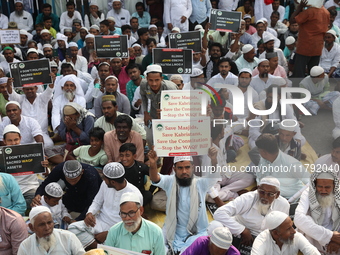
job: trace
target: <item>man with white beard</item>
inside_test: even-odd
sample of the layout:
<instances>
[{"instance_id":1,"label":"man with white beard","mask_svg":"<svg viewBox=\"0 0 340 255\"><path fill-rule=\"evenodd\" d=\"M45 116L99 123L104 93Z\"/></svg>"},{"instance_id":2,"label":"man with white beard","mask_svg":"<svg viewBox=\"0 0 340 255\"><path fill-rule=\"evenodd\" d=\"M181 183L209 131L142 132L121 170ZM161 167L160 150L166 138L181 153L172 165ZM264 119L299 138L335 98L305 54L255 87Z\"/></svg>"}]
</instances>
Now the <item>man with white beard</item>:
<instances>
[{"instance_id":1,"label":"man with white beard","mask_svg":"<svg viewBox=\"0 0 340 255\"><path fill-rule=\"evenodd\" d=\"M295 212L294 222L299 231L304 233L308 240L321 251L325 254L339 254L340 249L340 233L338 232L340 225L340 199L339 180L336 174L329 170L323 168L311 175L311 180L309 186L302 194L297 208Z\"/></svg>"},{"instance_id":2,"label":"man with white beard","mask_svg":"<svg viewBox=\"0 0 340 255\"><path fill-rule=\"evenodd\" d=\"M105 245L137 252L141 252L145 253L149 252L153 254L165 255L165 248L162 230L159 226L149 220L143 219L141 215L143 214L144 210L143 206L141 204L140 197L136 194L132 192L126 192L121 196L120 203L120 210L119 214L122 220L122 221L111 227L106 238Z\"/></svg>"},{"instance_id":3,"label":"man with white beard","mask_svg":"<svg viewBox=\"0 0 340 255\"><path fill-rule=\"evenodd\" d=\"M80 242L74 234L68 231L59 229L54 229L54 224L51 212L47 207L43 206L39 206L32 208L32 209L29 215L30 220L29 227L34 234L29 237L21 243L19 248L18 255L22 255L31 254L40 255L47 254L54 255L64 254L83 255L85 252Z\"/></svg>"},{"instance_id":4,"label":"man with white beard","mask_svg":"<svg viewBox=\"0 0 340 255\"><path fill-rule=\"evenodd\" d=\"M269 176L262 179L259 183L257 190L243 194L216 210L214 214L214 219L222 223L224 226L229 228L230 232L234 235L241 235L241 244L247 245L251 245L254 239L253 236L257 236L264 229L262 225L265 216L270 212L274 210L283 212L288 214L290 205L287 200L280 196L280 182L274 177Z\"/></svg>"},{"instance_id":5,"label":"man with white beard","mask_svg":"<svg viewBox=\"0 0 340 255\"><path fill-rule=\"evenodd\" d=\"M22 29L27 31L29 32L33 30L33 20L32 15L28 12L24 10L23 0L15 0L15 11L11 13L9 18L9 22L16 22L18 27L18 29Z\"/></svg>"},{"instance_id":6,"label":"man with white beard","mask_svg":"<svg viewBox=\"0 0 340 255\"><path fill-rule=\"evenodd\" d=\"M293 227L293 223L289 216L283 212L275 211L271 211L265 218L265 230L258 235L254 242L251 252L252 255L295 255L300 254L299 251L307 255L320 255L317 249L311 244L308 241L301 233L297 233Z\"/></svg>"}]
</instances>

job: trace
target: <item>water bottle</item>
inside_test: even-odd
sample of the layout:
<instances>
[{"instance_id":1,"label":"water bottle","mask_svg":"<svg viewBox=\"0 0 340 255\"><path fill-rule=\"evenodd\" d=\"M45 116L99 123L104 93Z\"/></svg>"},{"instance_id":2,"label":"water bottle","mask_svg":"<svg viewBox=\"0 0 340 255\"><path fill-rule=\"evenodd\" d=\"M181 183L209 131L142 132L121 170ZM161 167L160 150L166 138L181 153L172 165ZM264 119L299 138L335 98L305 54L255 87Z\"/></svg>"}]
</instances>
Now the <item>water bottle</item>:
<instances>
[{"instance_id":1,"label":"water bottle","mask_svg":"<svg viewBox=\"0 0 340 255\"><path fill-rule=\"evenodd\" d=\"M94 85L93 98L98 98L99 95L101 91L100 90L100 85L101 84L97 83Z\"/></svg>"}]
</instances>

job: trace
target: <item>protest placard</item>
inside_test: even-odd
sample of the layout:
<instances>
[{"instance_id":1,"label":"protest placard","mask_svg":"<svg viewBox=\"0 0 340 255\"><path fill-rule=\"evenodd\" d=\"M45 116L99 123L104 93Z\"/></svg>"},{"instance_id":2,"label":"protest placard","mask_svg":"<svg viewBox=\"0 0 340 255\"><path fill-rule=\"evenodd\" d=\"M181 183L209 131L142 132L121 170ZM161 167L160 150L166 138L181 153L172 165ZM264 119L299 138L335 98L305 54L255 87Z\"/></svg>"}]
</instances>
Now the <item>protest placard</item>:
<instances>
[{"instance_id":1,"label":"protest placard","mask_svg":"<svg viewBox=\"0 0 340 255\"><path fill-rule=\"evenodd\" d=\"M239 32L240 26L241 25L242 13L240 12L232 12L215 9L212 9L211 12L210 17L210 21L211 25L210 29L213 30L228 32Z\"/></svg>"},{"instance_id":2,"label":"protest placard","mask_svg":"<svg viewBox=\"0 0 340 255\"><path fill-rule=\"evenodd\" d=\"M0 30L0 40L1 44L20 44L20 30L16 29L12 30L8 29L3 29L5 30Z\"/></svg>"},{"instance_id":3,"label":"protest placard","mask_svg":"<svg viewBox=\"0 0 340 255\"><path fill-rule=\"evenodd\" d=\"M41 161L46 160L44 159L43 144L41 143L35 143L33 144L17 145L9 146L5 146L0 148L0 171L11 174L15 176L28 175L33 174L44 173L46 169L41 165Z\"/></svg>"},{"instance_id":4,"label":"protest placard","mask_svg":"<svg viewBox=\"0 0 340 255\"><path fill-rule=\"evenodd\" d=\"M154 48L152 58L153 56L153 63L162 66L163 73L170 74L191 74L192 72L192 50L186 49L173 49L165 48L167 49Z\"/></svg>"},{"instance_id":5,"label":"protest placard","mask_svg":"<svg viewBox=\"0 0 340 255\"><path fill-rule=\"evenodd\" d=\"M41 59L37 60L26 61L11 63L9 64L10 70L10 75L14 78L13 85L15 87L21 87L34 86L52 83L52 79L50 75L51 71L49 59Z\"/></svg>"},{"instance_id":6,"label":"protest placard","mask_svg":"<svg viewBox=\"0 0 340 255\"><path fill-rule=\"evenodd\" d=\"M194 53L195 52L201 52L202 44L201 32L199 31L193 31L189 32L177 33L169 34L169 42L170 48L188 49L192 49Z\"/></svg>"},{"instance_id":7,"label":"protest placard","mask_svg":"<svg viewBox=\"0 0 340 255\"><path fill-rule=\"evenodd\" d=\"M95 36L95 48L97 56L97 57L102 58L112 58L116 57L127 58L129 57L128 46L128 40L127 35L101 35L99 36Z\"/></svg>"},{"instance_id":8,"label":"protest placard","mask_svg":"<svg viewBox=\"0 0 340 255\"><path fill-rule=\"evenodd\" d=\"M172 119L170 118L182 119L202 116L202 100L205 100L205 96L202 91L198 91L192 90L193 91L175 90L164 90L161 94L161 119Z\"/></svg>"},{"instance_id":9,"label":"protest placard","mask_svg":"<svg viewBox=\"0 0 340 255\"><path fill-rule=\"evenodd\" d=\"M113 247L105 245L99 244L98 244L97 248L99 249L103 249L106 255L142 255L145 253L140 253L123 249Z\"/></svg>"},{"instance_id":10,"label":"protest placard","mask_svg":"<svg viewBox=\"0 0 340 255\"><path fill-rule=\"evenodd\" d=\"M152 120L153 135L154 141L154 148L158 156L186 156L207 155L209 149L211 145L210 132L210 117L198 117L200 118L180 119L180 121L173 119L156 119Z\"/></svg>"}]
</instances>

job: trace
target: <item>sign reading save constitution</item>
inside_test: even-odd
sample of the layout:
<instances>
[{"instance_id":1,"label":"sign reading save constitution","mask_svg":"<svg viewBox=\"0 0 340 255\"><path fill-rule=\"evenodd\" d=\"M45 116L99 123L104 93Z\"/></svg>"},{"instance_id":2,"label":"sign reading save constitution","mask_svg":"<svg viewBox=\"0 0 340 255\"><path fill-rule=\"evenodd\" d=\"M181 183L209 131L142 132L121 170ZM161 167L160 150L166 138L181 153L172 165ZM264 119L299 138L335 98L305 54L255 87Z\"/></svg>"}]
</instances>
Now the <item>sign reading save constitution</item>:
<instances>
[{"instance_id":1,"label":"sign reading save constitution","mask_svg":"<svg viewBox=\"0 0 340 255\"><path fill-rule=\"evenodd\" d=\"M50 67L50 63L48 59L39 59L41 60L36 60L17 62L9 64L11 77L15 78L14 79L13 86L16 87L21 87L34 86L53 83L50 75L51 71Z\"/></svg>"},{"instance_id":2,"label":"sign reading save constitution","mask_svg":"<svg viewBox=\"0 0 340 255\"><path fill-rule=\"evenodd\" d=\"M210 18L211 28L209 29L214 30L228 32L239 32L241 21L242 13L240 12L230 12L216 9L212 9L211 12Z\"/></svg>"},{"instance_id":3,"label":"sign reading save constitution","mask_svg":"<svg viewBox=\"0 0 340 255\"><path fill-rule=\"evenodd\" d=\"M192 72L192 50L186 49L171 49L167 48L167 49L154 48L153 51L152 57L153 59L153 63L156 64L160 65L162 68L163 73L170 74L191 74Z\"/></svg>"},{"instance_id":4,"label":"sign reading save constitution","mask_svg":"<svg viewBox=\"0 0 340 255\"><path fill-rule=\"evenodd\" d=\"M127 35L102 35L98 36L95 36L95 48L97 56L97 57L110 58L118 57L125 58L129 57L128 46L128 39Z\"/></svg>"},{"instance_id":5,"label":"sign reading save constitution","mask_svg":"<svg viewBox=\"0 0 340 255\"><path fill-rule=\"evenodd\" d=\"M45 168L41 165L41 161L44 161L43 147L42 143L35 143L33 144L19 145L9 146L5 146L0 148L0 172L3 172L11 174L15 176L28 175L32 174L45 173Z\"/></svg>"}]
</instances>

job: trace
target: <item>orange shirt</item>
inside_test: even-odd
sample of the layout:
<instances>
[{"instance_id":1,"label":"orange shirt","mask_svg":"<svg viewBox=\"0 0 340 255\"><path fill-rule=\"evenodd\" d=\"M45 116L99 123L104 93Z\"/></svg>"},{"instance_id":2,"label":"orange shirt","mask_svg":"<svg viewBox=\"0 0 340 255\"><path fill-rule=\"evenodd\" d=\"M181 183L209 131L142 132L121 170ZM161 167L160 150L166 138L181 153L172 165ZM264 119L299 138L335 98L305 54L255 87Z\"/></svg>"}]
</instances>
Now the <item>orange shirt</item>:
<instances>
[{"instance_id":1,"label":"orange shirt","mask_svg":"<svg viewBox=\"0 0 340 255\"><path fill-rule=\"evenodd\" d=\"M324 7L320 8L311 7L305 10L304 10L295 17L296 22L299 24L299 29L298 42L296 52L301 55L308 56L321 56L322 50L324 43L324 36L328 29L328 25L330 21L330 15L328 11Z\"/></svg>"}]
</instances>

